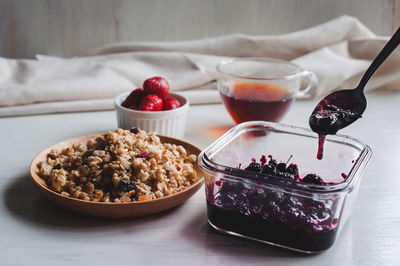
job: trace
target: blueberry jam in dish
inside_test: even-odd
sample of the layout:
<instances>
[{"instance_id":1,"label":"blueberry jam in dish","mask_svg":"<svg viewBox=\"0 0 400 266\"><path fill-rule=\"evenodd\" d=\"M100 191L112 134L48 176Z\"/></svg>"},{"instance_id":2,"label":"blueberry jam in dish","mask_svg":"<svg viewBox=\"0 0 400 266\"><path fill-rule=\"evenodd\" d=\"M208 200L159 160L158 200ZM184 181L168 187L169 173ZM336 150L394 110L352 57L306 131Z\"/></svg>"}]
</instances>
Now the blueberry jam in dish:
<instances>
[{"instance_id":1,"label":"blueberry jam in dish","mask_svg":"<svg viewBox=\"0 0 400 266\"><path fill-rule=\"evenodd\" d=\"M304 253L318 253L327 250L337 241L354 208L362 175L372 155L371 148L355 139L347 136L334 135L327 138L329 153L325 160L315 160L315 133L305 128L260 121L252 121L236 125L203 151L199 156L199 165L204 175L208 222L210 226L219 232Z\"/></svg>"},{"instance_id":2,"label":"blueberry jam in dish","mask_svg":"<svg viewBox=\"0 0 400 266\"><path fill-rule=\"evenodd\" d=\"M298 165L287 162L278 162L270 156L267 158L263 155L258 164L255 160L242 169L256 174L251 182L230 180L229 177L217 179L213 184L208 183L206 187L207 195L207 207L209 223L218 230L238 234L250 238L299 251L308 252L320 252L329 248L333 244L336 237L339 220L339 214L336 200L329 198L304 197L296 194L296 185L315 186L323 186L327 185L320 176L310 173L300 178ZM278 182L289 183L285 190L273 188L275 182L270 182L268 186L266 180L274 179Z\"/></svg>"}]
</instances>

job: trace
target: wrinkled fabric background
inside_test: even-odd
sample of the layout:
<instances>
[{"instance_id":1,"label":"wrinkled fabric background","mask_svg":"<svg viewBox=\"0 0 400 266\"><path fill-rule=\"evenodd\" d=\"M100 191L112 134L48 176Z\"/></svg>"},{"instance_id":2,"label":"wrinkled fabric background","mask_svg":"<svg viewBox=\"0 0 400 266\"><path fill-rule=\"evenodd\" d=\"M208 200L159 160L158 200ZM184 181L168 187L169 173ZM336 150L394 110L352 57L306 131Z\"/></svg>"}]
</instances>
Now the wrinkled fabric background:
<instances>
[{"instance_id":1,"label":"wrinkled fabric background","mask_svg":"<svg viewBox=\"0 0 400 266\"><path fill-rule=\"evenodd\" d=\"M152 76L163 76L169 81L171 90L180 92L189 98L191 104L212 103L221 101L215 83L217 76L215 67L220 61L240 57L268 57L287 60L315 73L318 79L318 87L313 97L321 97L334 90L355 87L363 74L371 62L387 42L388 37L378 37L355 18L344 16L308 29L283 35L269 36L252 36L237 34L200 40L171 42L140 42L115 44L94 50L86 56L67 59L40 55L33 59L14 59L0 58L0 116L12 116L61 112L104 110L113 109L113 98L120 93L141 87L144 80ZM374 76L365 90L382 89L399 89L400 70L400 51L394 51L388 60Z\"/></svg>"}]
</instances>

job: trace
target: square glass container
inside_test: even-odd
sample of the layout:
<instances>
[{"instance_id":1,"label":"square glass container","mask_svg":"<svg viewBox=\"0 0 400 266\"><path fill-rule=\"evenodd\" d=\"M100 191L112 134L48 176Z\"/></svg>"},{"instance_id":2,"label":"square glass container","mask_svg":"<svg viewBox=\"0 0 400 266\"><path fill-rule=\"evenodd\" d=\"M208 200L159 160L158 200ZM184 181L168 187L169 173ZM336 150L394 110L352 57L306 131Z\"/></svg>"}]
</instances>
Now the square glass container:
<instances>
[{"instance_id":1,"label":"square glass container","mask_svg":"<svg viewBox=\"0 0 400 266\"><path fill-rule=\"evenodd\" d=\"M199 165L204 170L205 176L208 222L215 229L222 232L302 252L310 253L321 252L332 246L349 216L354 205L362 174L372 154L371 150L368 146L353 138L341 135L327 135L323 160L316 159L318 138L315 133L307 129L270 122L253 121L240 124L231 129L202 152L199 157ZM257 160L264 155L271 155L278 163L289 161L298 166L300 179L313 172L323 178L325 185L319 185L290 180L276 176L242 170L253 160Z\"/></svg>"}]
</instances>

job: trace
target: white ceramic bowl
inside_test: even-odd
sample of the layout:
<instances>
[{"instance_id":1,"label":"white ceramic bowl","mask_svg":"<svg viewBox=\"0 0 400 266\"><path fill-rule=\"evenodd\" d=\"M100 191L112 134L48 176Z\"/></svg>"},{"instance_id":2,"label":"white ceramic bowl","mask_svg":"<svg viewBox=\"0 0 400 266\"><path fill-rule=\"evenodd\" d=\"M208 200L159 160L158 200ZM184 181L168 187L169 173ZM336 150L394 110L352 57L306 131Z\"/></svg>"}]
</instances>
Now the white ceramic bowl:
<instances>
[{"instance_id":1,"label":"white ceramic bowl","mask_svg":"<svg viewBox=\"0 0 400 266\"><path fill-rule=\"evenodd\" d=\"M176 93L171 93L167 96L177 99L181 103L181 107L171 110L150 112L148 111L143 111L133 110L123 107L121 104L131 92L126 92L115 97L115 103L118 126L120 128L129 130L133 127L137 127L148 132L156 132L162 135L178 138L182 138L184 135L186 119L189 108L189 100L185 97Z\"/></svg>"}]
</instances>

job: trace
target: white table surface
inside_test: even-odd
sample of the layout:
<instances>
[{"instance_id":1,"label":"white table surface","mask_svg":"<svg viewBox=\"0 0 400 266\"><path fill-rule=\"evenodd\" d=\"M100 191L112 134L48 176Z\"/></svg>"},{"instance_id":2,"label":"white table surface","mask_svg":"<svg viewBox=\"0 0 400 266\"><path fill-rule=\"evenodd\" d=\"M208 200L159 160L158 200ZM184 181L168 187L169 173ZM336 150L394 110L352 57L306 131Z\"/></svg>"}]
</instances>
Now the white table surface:
<instances>
[{"instance_id":1,"label":"white table surface","mask_svg":"<svg viewBox=\"0 0 400 266\"><path fill-rule=\"evenodd\" d=\"M32 158L45 147L67 138L115 129L116 121L114 112L91 112L5 118L0 119L0 202L0 265L79 265L259 265L400 265L400 93L369 93L367 97L369 105L363 119L341 132L357 138L370 145L374 153L363 177L355 209L352 216L333 247L322 254L307 256L276 248L215 233L207 224L205 197L203 188L184 204L164 213L143 218L116 220L87 217L66 211L55 206L43 197L35 188L29 178L28 166ZM191 106L185 139L203 149L234 125L223 106L217 105ZM306 127L309 114L313 108L315 101L296 102L282 122Z\"/></svg>"}]
</instances>

